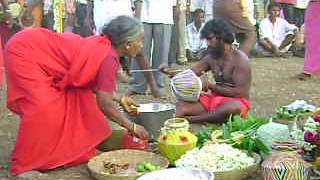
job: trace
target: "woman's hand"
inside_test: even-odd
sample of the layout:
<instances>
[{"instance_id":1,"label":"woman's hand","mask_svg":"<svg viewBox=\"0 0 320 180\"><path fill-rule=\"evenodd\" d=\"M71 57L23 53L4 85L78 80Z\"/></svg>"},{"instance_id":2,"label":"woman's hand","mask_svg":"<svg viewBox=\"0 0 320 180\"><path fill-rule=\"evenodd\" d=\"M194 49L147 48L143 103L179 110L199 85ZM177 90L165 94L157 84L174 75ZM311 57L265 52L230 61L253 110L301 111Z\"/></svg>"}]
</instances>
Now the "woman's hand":
<instances>
[{"instance_id":1,"label":"woman's hand","mask_svg":"<svg viewBox=\"0 0 320 180\"><path fill-rule=\"evenodd\" d=\"M143 126L139 125L138 125L134 123L133 126L134 126L132 132L134 135L141 139L145 140L149 139L149 135L148 133Z\"/></svg>"},{"instance_id":2,"label":"woman's hand","mask_svg":"<svg viewBox=\"0 0 320 180\"><path fill-rule=\"evenodd\" d=\"M120 99L120 104L129 115L137 115L139 113L138 110L139 104L136 103L131 97L127 96L122 96Z\"/></svg>"}]
</instances>

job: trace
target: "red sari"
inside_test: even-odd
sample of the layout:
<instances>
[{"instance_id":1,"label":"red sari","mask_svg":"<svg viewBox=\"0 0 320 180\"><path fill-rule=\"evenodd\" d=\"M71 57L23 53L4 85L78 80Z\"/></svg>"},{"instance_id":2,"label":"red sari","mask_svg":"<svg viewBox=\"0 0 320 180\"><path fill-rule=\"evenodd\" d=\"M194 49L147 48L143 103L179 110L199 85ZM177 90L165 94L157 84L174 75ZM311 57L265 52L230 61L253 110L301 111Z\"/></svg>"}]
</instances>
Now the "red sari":
<instances>
[{"instance_id":1,"label":"red sari","mask_svg":"<svg viewBox=\"0 0 320 180\"><path fill-rule=\"evenodd\" d=\"M8 108L20 115L21 121L16 143L12 156L11 173L15 175L32 170L46 170L66 165L74 165L85 162L95 155L95 147L111 134L111 130L104 116L98 107L95 97L91 89L92 83L96 76L102 62L108 53L111 47L110 41L106 38L102 36L93 36L85 38L72 34L58 34L42 28L23 30L18 33L9 40L5 54L5 65L7 69L8 82L7 103Z\"/></svg>"}]
</instances>

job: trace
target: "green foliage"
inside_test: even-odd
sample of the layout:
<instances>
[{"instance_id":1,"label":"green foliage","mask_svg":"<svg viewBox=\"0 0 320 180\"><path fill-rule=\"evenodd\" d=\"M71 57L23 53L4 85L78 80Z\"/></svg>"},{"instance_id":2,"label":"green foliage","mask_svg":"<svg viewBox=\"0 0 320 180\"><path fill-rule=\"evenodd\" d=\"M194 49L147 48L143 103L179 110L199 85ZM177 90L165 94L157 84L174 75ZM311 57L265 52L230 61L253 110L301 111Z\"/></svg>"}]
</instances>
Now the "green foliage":
<instances>
[{"instance_id":1,"label":"green foliage","mask_svg":"<svg viewBox=\"0 0 320 180\"><path fill-rule=\"evenodd\" d=\"M278 107L276 110L276 118L279 119L283 119L292 120L297 119L302 116L306 113L310 112L303 109L304 108L299 108L295 110L289 110L285 107Z\"/></svg>"},{"instance_id":2,"label":"green foliage","mask_svg":"<svg viewBox=\"0 0 320 180\"><path fill-rule=\"evenodd\" d=\"M196 135L198 139L197 144L198 147L202 147L204 144L206 142L211 139L211 135L213 131L219 129L219 127L218 126L209 124L210 125L204 126L197 131Z\"/></svg>"},{"instance_id":3,"label":"green foliage","mask_svg":"<svg viewBox=\"0 0 320 180\"><path fill-rule=\"evenodd\" d=\"M270 153L270 148L261 141L256 135L257 129L264 124L268 123L268 120L264 118L259 117L255 117L250 115L247 119L245 119L239 116L235 116L229 119L226 126L229 127L224 129L225 132L225 130L230 131L225 134L232 133L243 134L244 138L239 142L234 142L232 143L234 147L241 149L247 150L249 153L254 152L260 152L260 151L266 154ZM236 138L230 138L232 139L230 140L234 139Z\"/></svg>"},{"instance_id":4,"label":"green foliage","mask_svg":"<svg viewBox=\"0 0 320 180\"><path fill-rule=\"evenodd\" d=\"M259 117L250 116L246 119L239 116L230 117L228 122L223 124L220 128L223 132L221 138L217 141L226 143L231 144L236 148L247 150L249 153L254 152L261 152L265 154L270 154L270 148L261 141L256 135L257 129L262 125L268 123L267 119ZM198 142L198 146L202 146L205 142L211 140L211 133L218 128L206 127L201 129L197 132Z\"/></svg>"}]
</instances>

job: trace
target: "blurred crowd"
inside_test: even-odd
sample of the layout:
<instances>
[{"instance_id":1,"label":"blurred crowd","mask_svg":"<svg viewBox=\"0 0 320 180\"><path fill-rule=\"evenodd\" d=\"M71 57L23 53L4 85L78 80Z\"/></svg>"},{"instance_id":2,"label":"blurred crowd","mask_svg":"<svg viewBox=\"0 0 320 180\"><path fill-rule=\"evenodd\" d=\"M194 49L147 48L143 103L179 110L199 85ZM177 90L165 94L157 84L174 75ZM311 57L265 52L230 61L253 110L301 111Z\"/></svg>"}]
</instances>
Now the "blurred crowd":
<instances>
[{"instance_id":1,"label":"blurred crowd","mask_svg":"<svg viewBox=\"0 0 320 180\"><path fill-rule=\"evenodd\" d=\"M225 2L221 0L173 0L159 1L145 0L144 4L142 0L55 0L8 0L8 11L2 7L1 19L4 20L4 14L10 11L13 25L11 31L15 32L21 28L36 27L44 27L59 32L73 32L83 36L87 36L100 33L102 27L115 17L119 15L139 16L142 22L148 24L168 25L165 34L166 38L171 40L169 55L169 64L177 62L181 63L196 57L194 53L205 47L204 42L195 37L205 22L213 18L216 13L219 16L224 13L230 16L233 14L247 18L250 24L243 23L241 17L237 18L238 22L231 22L239 27L239 32L251 29L251 27L244 27L251 25L257 27L257 37L264 36L264 32L268 31L264 19L267 18L269 13L268 6L272 1L268 0L246 0ZM274 0L274 2L279 3L280 9L278 16L286 22L279 26L286 26L286 30L291 31L294 25L296 29L296 33L303 32L304 16L304 12L308 4L309 0ZM1 34L6 38L6 31L1 26ZM32 10L31 14L25 12L27 8L32 6ZM237 40L241 41L241 36Z\"/></svg>"},{"instance_id":2,"label":"blurred crowd","mask_svg":"<svg viewBox=\"0 0 320 180\"><path fill-rule=\"evenodd\" d=\"M200 38L200 30L209 19L216 18L222 18L228 21L233 27L236 33L237 40L233 43L249 56L289 57L293 55L304 57L304 21L305 11L310 0L232 0L228 1L223 0L122 0L13 0L8 0L7 7L1 6L0 23L0 29L3 47L10 36L22 29L27 28L44 27L60 33L69 32L76 33L84 37L101 33L101 29L112 19L120 15L136 16L144 25L144 54L151 68L155 69L164 64L173 67L177 64L185 64L191 61L198 61L206 52L206 41ZM135 73L129 87L130 91L137 93L144 93L146 85L143 74ZM124 70L139 69L139 64L134 60L131 65L123 64ZM156 81L161 84L161 76L154 73Z\"/></svg>"}]
</instances>

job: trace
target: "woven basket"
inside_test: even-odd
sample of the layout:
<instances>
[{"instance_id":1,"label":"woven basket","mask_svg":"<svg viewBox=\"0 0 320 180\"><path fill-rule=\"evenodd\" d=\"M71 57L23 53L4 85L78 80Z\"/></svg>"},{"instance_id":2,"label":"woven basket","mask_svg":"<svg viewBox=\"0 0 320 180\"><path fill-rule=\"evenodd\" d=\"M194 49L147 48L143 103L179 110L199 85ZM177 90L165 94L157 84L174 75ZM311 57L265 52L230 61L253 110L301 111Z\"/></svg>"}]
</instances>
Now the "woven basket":
<instances>
[{"instance_id":1,"label":"woven basket","mask_svg":"<svg viewBox=\"0 0 320 180\"><path fill-rule=\"evenodd\" d=\"M230 171L218 172L213 172L215 177L214 180L241 180L249 178L250 176L255 175L259 167L261 161L261 157L257 154L256 153L252 153L252 156L255 160L255 164L251 166L247 167L243 169L239 169Z\"/></svg>"},{"instance_id":2,"label":"woven basket","mask_svg":"<svg viewBox=\"0 0 320 180\"><path fill-rule=\"evenodd\" d=\"M101 154L93 158L89 161L87 165L90 172L92 176L99 180L134 180L146 173L138 173L138 172L128 175L124 175L110 174L106 172L104 167L103 162L109 162L119 164L124 164L129 163L129 169L131 169L135 170L137 165L140 163L145 162L149 162L156 165L160 166L162 170L166 168L170 165L167 159L161 156L154 153L143 151L137 150L125 149L123 150L119 150L107 152Z\"/></svg>"}]
</instances>

